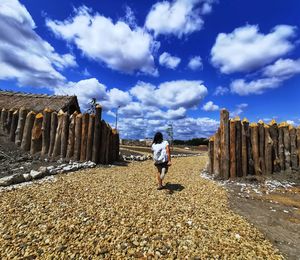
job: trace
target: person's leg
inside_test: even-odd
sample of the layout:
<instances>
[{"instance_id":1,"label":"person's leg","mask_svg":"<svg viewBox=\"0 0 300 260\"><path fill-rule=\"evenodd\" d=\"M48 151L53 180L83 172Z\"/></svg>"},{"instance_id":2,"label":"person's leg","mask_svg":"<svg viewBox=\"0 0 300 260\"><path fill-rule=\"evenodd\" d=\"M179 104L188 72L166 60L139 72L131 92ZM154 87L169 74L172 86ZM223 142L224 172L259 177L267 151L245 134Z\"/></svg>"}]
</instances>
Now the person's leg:
<instances>
[{"instance_id":1,"label":"person's leg","mask_svg":"<svg viewBox=\"0 0 300 260\"><path fill-rule=\"evenodd\" d=\"M157 178L158 188L162 187L162 180L160 176L161 176L162 168L160 165L156 165L157 169L157 174L156 172Z\"/></svg>"}]
</instances>

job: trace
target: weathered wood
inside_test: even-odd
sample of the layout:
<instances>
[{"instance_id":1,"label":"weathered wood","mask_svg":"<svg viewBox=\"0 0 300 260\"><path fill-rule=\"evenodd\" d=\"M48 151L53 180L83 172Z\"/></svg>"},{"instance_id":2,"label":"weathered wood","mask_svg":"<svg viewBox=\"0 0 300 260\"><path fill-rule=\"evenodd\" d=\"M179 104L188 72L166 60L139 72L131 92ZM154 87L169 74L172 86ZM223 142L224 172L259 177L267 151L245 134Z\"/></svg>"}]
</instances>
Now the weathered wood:
<instances>
[{"instance_id":1,"label":"weathered wood","mask_svg":"<svg viewBox=\"0 0 300 260\"><path fill-rule=\"evenodd\" d=\"M58 121L58 122L57 126L55 139L54 146L53 150L52 157L55 157L60 156L61 148L61 141L62 131L63 117L64 113L61 109L57 115Z\"/></svg>"},{"instance_id":2,"label":"weathered wood","mask_svg":"<svg viewBox=\"0 0 300 260\"><path fill-rule=\"evenodd\" d=\"M31 111L27 114L26 119L23 134L21 146L21 149L25 151L29 151L30 149L31 143L32 131L33 123L34 125L35 115L36 115L35 112Z\"/></svg>"},{"instance_id":3,"label":"weathered wood","mask_svg":"<svg viewBox=\"0 0 300 260\"><path fill-rule=\"evenodd\" d=\"M28 112L26 108L22 107L23 108L20 108L19 112L17 128L15 134L15 144L18 146L20 146L22 142L23 134L26 118Z\"/></svg>"},{"instance_id":4,"label":"weathered wood","mask_svg":"<svg viewBox=\"0 0 300 260\"><path fill-rule=\"evenodd\" d=\"M236 178L237 174L237 170L236 165L237 167L236 158L236 154L237 156L236 149L236 123L234 119L231 119L230 122L230 178Z\"/></svg>"},{"instance_id":5,"label":"weathered wood","mask_svg":"<svg viewBox=\"0 0 300 260\"><path fill-rule=\"evenodd\" d=\"M65 112L62 117L62 124L61 141L61 150L60 152L61 158L66 158L68 142L69 124L69 115Z\"/></svg>"},{"instance_id":6,"label":"weathered wood","mask_svg":"<svg viewBox=\"0 0 300 260\"><path fill-rule=\"evenodd\" d=\"M265 151L265 135L264 131L265 131L264 125L265 125L263 121L261 120L260 119L258 123L259 139L259 161L260 167L262 174L265 174L265 159L264 161L265 155L264 156Z\"/></svg>"},{"instance_id":7,"label":"weathered wood","mask_svg":"<svg viewBox=\"0 0 300 260\"><path fill-rule=\"evenodd\" d=\"M94 114L90 114L89 117L88 134L87 141L86 158L87 161L91 161L92 160L93 146L94 129L95 125L95 116Z\"/></svg>"},{"instance_id":8,"label":"weathered wood","mask_svg":"<svg viewBox=\"0 0 300 260\"><path fill-rule=\"evenodd\" d=\"M86 160L87 142L88 133L89 119L89 114L85 113L82 117L82 127L81 146L80 161L84 161Z\"/></svg>"},{"instance_id":9,"label":"weathered wood","mask_svg":"<svg viewBox=\"0 0 300 260\"><path fill-rule=\"evenodd\" d=\"M273 170L273 164L272 155L273 143L272 139L270 135L269 126L267 125L265 125L265 139L265 149L264 154L265 158L264 158L266 170L265 173L268 174L272 174Z\"/></svg>"},{"instance_id":10,"label":"weathered wood","mask_svg":"<svg viewBox=\"0 0 300 260\"><path fill-rule=\"evenodd\" d=\"M51 110L47 108L45 108L43 112L42 132L42 147L41 156L44 156L48 154L50 143L50 139L51 121Z\"/></svg>"},{"instance_id":11,"label":"weathered wood","mask_svg":"<svg viewBox=\"0 0 300 260\"><path fill-rule=\"evenodd\" d=\"M248 167L249 169L248 162L248 146L247 148L249 141L248 143L249 135L249 121L245 118L242 122L242 176L245 177L248 175Z\"/></svg>"},{"instance_id":12,"label":"weathered wood","mask_svg":"<svg viewBox=\"0 0 300 260\"><path fill-rule=\"evenodd\" d=\"M256 123L252 123L250 124L251 132L251 138L252 154L254 165L255 176L256 175L261 175L262 172L261 172L259 160L259 142L258 137L259 135L258 130L258 126Z\"/></svg>"},{"instance_id":13,"label":"weathered wood","mask_svg":"<svg viewBox=\"0 0 300 260\"><path fill-rule=\"evenodd\" d=\"M118 161L117 160L117 156L116 152L118 143L116 142L118 142L117 137L117 133L118 133L116 129L113 129L112 132L112 145L111 149L112 147L111 153L112 151L112 162Z\"/></svg>"},{"instance_id":14,"label":"weathered wood","mask_svg":"<svg viewBox=\"0 0 300 260\"><path fill-rule=\"evenodd\" d=\"M107 126L105 122L105 121L102 120L101 123L101 137L100 142L99 157L99 161L101 164L105 164L105 155L106 143L107 139L106 141L107 131Z\"/></svg>"},{"instance_id":15,"label":"weathered wood","mask_svg":"<svg viewBox=\"0 0 300 260\"><path fill-rule=\"evenodd\" d=\"M119 134L117 131L116 138L116 161L119 161L119 150L120 146L119 148L120 143Z\"/></svg>"},{"instance_id":16,"label":"weathered wood","mask_svg":"<svg viewBox=\"0 0 300 260\"><path fill-rule=\"evenodd\" d=\"M53 153L55 143L56 133L58 123L58 119L57 112L52 112L51 115L51 119L50 136L50 143L49 147L48 156L51 157Z\"/></svg>"},{"instance_id":17,"label":"weathered wood","mask_svg":"<svg viewBox=\"0 0 300 260\"><path fill-rule=\"evenodd\" d=\"M279 126L282 128L283 132L284 151L285 159L285 170L291 170L291 141L289 131L289 125L287 123L283 123Z\"/></svg>"},{"instance_id":18,"label":"weathered wood","mask_svg":"<svg viewBox=\"0 0 300 260\"><path fill-rule=\"evenodd\" d=\"M221 137L220 141L221 151L221 175L224 179L228 179L229 177L230 172L229 147L229 136L230 132L229 127L229 113L226 109L222 109L220 113L220 121Z\"/></svg>"},{"instance_id":19,"label":"weathered wood","mask_svg":"<svg viewBox=\"0 0 300 260\"><path fill-rule=\"evenodd\" d=\"M32 130L31 145L30 152L32 155L42 150L42 131L43 115L42 113L38 113L35 117L34 124Z\"/></svg>"},{"instance_id":20,"label":"weathered wood","mask_svg":"<svg viewBox=\"0 0 300 260\"><path fill-rule=\"evenodd\" d=\"M12 118L11 126L10 131L10 133L9 137L10 141L14 142L15 140L15 135L18 124L18 120L19 112L17 109L16 111L14 111Z\"/></svg>"},{"instance_id":21,"label":"weathered wood","mask_svg":"<svg viewBox=\"0 0 300 260\"><path fill-rule=\"evenodd\" d=\"M75 132L76 116L79 114L75 111L71 116L70 119L69 130L68 139L67 156L66 154L67 159L71 159L72 158L74 154L75 136Z\"/></svg>"},{"instance_id":22,"label":"weathered wood","mask_svg":"<svg viewBox=\"0 0 300 260\"><path fill-rule=\"evenodd\" d=\"M270 123L270 127L269 129L270 135L272 139L273 143L272 153L273 167L273 171L275 172L279 172L281 168L280 166L279 151L279 141L278 126L275 120L272 120Z\"/></svg>"},{"instance_id":23,"label":"weathered wood","mask_svg":"<svg viewBox=\"0 0 300 260\"><path fill-rule=\"evenodd\" d=\"M108 163L111 164L113 163L113 155L114 145L113 134L114 136L113 131L113 129L110 129L109 140L108 155Z\"/></svg>"},{"instance_id":24,"label":"weathered wood","mask_svg":"<svg viewBox=\"0 0 300 260\"><path fill-rule=\"evenodd\" d=\"M109 159L110 143L111 127L107 124L106 123L107 129L106 136L106 140L105 155L105 164L108 164L109 163Z\"/></svg>"},{"instance_id":25,"label":"weathered wood","mask_svg":"<svg viewBox=\"0 0 300 260\"><path fill-rule=\"evenodd\" d=\"M99 105L96 106L96 111L94 127L93 141L92 156L92 161L96 163L98 163L100 160L101 154L100 156L101 138L102 134L101 133L102 128L101 121L102 107Z\"/></svg>"},{"instance_id":26,"label":"weathered wood","mask_svg":"<svg viewBox=\"0 0 300 260\"><path fill-rule=\"evenodd\" d=\"M284 171L285 169L285 154L284 141L284 137L283 128L279 126L282 126L280 125L279 124L278 131L278 141L279 141L278 145L279 161L281 171Z\"/></svg>"},{"instance_id":27,"label":"weathered wood","mask_svg":"<svg viewBox=\"0 0 300 260\"><path fill-rule=\"evenodd\" d=\"M82 128L82 114L78 114L76 117L75 128L75 135L74 152L74 159L75 161L79 161L80 159L81 144Z\"/></svg>"},{"instance_id":28,"label":"weathered wood","mask_svg":"<svg viewBox=\"0 0 300 260\"><path fill-rule=\"evenodd\" d=\"M298 166L298 162L297 145L297 129L292 126L290 126L289 130L290 134L291 146L291 165L292 169L297 170Z\"/></svg>"},{"instance_id":29,"label":"weathered wood","mask_svg":"<svg viewBox=\"0 0 300 260\"><path fill-rule=\"evenodd\" d=\"M220 173L220 128L218 128L218 130L215 135L214 146L214 170L213 168L214 175L219 177ZM116 146L118 146L118 144L116 141Z\"/></svg>"},{"instance_id":30,"label":"weathered wood","mask_svg":"<svg viewBox=\"0 0 300 260\"><path fill-rule=\"evenodd\" d=\"M6 128L7 118L8 114L8 110L4 108L3 108L1 112L1 128L2 132L4 132Z\"/></svg>"},{"instance_id":31,"label":"weathered wood","mask_svg":"<svg viewBox=\"0 0 300 260\"><path fill-rule=\"evenodd\" d=\"M242 128L241 121L239 117L237 117L235 118L236 136L235 140L236 142L236 173L238 177L242 177L243 176L242 167Z\"/></svg>"},{"instance_id":32,"label":"weathered wood","mask_svg":"<svg viewBox=\"0 0 300 260\"><path fill-rule=\"evenodd\" d=\"M248 166L248 175L255 175L254 162L252 148L253 150L252 146L251 139L252 134L251 133L251 128L249 124L249 127L247 139L247 150Z\"/></svg>"},{"instance_id":33,"label":"weathered wood","mask_svg":"<svg viewBox=\"0 0 300 260\"><path fill-rule=\"evenodd\" d=\"M212 137L209 139L208 148L208 155L209 159L208 164L208 169L207 169L209 174L214 174L214 137Z\"/></svg>"},{"instance_id":34,"label":"weathered wood","mask_svg":"<svg viewBox=\"0 0 300 260\"><path fill-rule=\"evenodd\" d=\"M300 126L298 126L297 131L297 147L298 161L298 166L300 169Z\"/></svg>"},{"instance_id":35,"label":"weathered wood","mask_svg":"<svg viewBox=\"0 0 300 260\"><path fill-rule=\"evenodd\" d=\"M6 134L8 134L9 136L10 132L11 126L13 114L14 113L14 109L11 109L8 111L6 124L5 129Z\"/></svg>"}]
</instances>

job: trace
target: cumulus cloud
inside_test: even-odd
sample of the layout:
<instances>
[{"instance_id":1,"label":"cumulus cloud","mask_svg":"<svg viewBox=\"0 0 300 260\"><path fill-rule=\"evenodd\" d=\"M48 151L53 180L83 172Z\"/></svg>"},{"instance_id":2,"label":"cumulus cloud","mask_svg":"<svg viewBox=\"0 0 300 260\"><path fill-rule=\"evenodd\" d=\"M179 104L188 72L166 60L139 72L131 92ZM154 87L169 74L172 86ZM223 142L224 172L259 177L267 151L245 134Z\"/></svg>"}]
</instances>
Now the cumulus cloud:
<instances>
[{"instance_id":1,"label":"cumulus cloud","mask_svg":"<svg viewBox=\"0 0 300 260\"><path fill-rule=\"evenodd\" d=\"M161 54L159 58L159 62L161 66L164 66L170 69L174 69L177 68L177 67L181 61L181 59L180 58L175 56L171 56L169 53L165 52Z\"/></svg>"},{"instance_id":2,"label":"cumulus cloud","mask_svg":"<svg viewBox=\"0 0 300 260\"><path fill-rule=\"evenodd\" d=\"M199 104L207 94L207 89L202 83L201 81L176 80L178 81L171 81L162 83L159 85L157 87L151 84L143 82L138 82L138 84L130 90L131 95L135 97L143 104L150 106L157 106L175 109L180 107L189 108L198 106Z\"/></svg>"},{"instance_id":3,"label":"cumulus cloud","mask_svg":"<svg viewBox=\"0 0 300 260\"><path fill-rule=\"evenodd\" d=\"M75 15L63 21L47 19L46 24L54 33L54 34L70 43L74 43L82 52L85 56L91 59L105 64L111 69L127 73L132 73L136 71L147 74L157 75L158 73L155 67L153 54L159 47L159 43L153 40L152 36L141 28L136 26L132 28L124 21L120 20L115 23L110 19L103 16L98 13L93 14L92 10L85 6L75 9ZM127 18L133 23L131 10L127 12Z\"/></svg>"},{"instance_id":4,"label":"cumulus cloud","mask_svg":"<svg viewBox=\"0 0 300 260\"><path fill-rule=\"evenodd\" d=\"M152 6L152 7L146 18L145 27L154 32L155 36L162 35L174 35L180 38L185 35L187 35L202 29L204 23L202 15L210 13L212 4L216 1L213 0L175 0L171 2L167 1L159 2Z\"/></svg>"},{"instance_id":5,"label":"cumulus cloud","mask_svg":"<svg viewBox=\"0 0 300 260\"><path fill-rule=\"evenodd\" d=\"M300 72L300 59L295 60L289 59L279 59L273 64L268 66L263 69L263 75L267 77L278 77L289 78L296 74L299 74Z\"/></svg>"},{"instance_id":6,"label":"cumulus cloud","mask_svg":"<svg viewBox=\"0 0 300 260\"><path fill-rule=\"evenodd\" d=\"M186 115L186 109L182 107L179 108L174 110L172 109L166 110L168 111L157 110L154 112L148 113L145 118L165 119L170 120L175 120L184 118Z\"/></svg>"},{"instance_id":7,"label":"cumulus cloud","mask_svg":"<svg viewBox=\"0 0 300 260\"><path fill-rule=\"evenodd\" d=\"M205 111L214 111L219 110L219 106L214 104L212 101L208 101L207 103L203 105L202 109Z\"/></svg>"},{"instance_id":8,"label":"cumulus cloud","mask_svg":"<svg viewBox=\"0 0 300 260\"><path fill-rule=\"evenodd\" d=\"M202 60L200 56L196 56L192 58L191 58L188 64L188 68L190 68L192 70L204 69L203 68Z\"/></svg>"},{"instance_id":9,"label":"cumulus cloud","mask_svg":"<svg viewBox=\"0 0 300 260\"><path fill-rule=\"evenodd\" d=\"M233 117L240 116L244 111L244 109L248 107L248 104L244 103L236 105L235 109L232 111L230 111L230 115Z\"/></svg>"},{"instance_id":10,"label":"cumulus cloud","mask_svg":"<svg viewBox=\"0 0 300 260\"><path fill-rule=\"evenodd\" d=\"M247 25L243 27L237 28L231 33L220 33L217 37L216 41L211 51L211 62L215 67L220 68L221 72L227 74L235 72L248 72L259 68L272 62L291 51L295 47L290 40L296 36L296 27L285 25L280 25L276 26L267 34L259 33L259 26Z\"/></svg>"},{"instance_id":11,"label":"cumulus cloud","mask_svg":"<svg viewBox=\"0 0 300 260\"><path fill-rule=\"evenodd\" d=\"M215 90L215 91L213 95L218 96L222 96L228 93L229 92L229 88L221 86L218 86Z\"/></svg>"},{"instance_id":12,"label":"cumulus cloud","mask_svg":"<svg viewBox=\"0 0 300 260\"><path fill-rule=\"evenodd\" d=\"M65 81L65 77L58 71L70 67L77 66L74 55L68 54L59 55L51 45L40 37L35 31L35 24L31 16L25 7L16 0L2 0L0 4L0 79L8 80L9 79L14 79L22 86L46 87L51 88L60 84Z\"/></svg>"}]
</instances>

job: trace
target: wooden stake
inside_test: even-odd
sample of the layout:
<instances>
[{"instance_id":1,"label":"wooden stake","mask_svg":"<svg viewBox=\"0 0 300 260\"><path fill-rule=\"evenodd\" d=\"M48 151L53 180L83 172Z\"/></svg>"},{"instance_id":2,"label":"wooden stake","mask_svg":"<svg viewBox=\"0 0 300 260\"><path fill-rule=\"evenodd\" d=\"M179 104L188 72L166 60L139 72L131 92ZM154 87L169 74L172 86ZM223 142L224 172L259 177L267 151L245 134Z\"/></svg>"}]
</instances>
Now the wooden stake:
<instances>
[{"instance_id":1,"label":"wooden stake","mask_svg":"<svg viewBox=\"0 0 300 260\"><path fill-rule=\"evenodd\" d=\"M107 129L106 134L106 140L105 155L105 164L108 164L109 162L109 156L110 146L110 142L111 126L110 128L109 124L106 124Z\"/></svg>"},{"instance_id":2,"label":"wooden stake","mask_svg":"<svg viewBox=\"0 0 300 260\"><path fill-rule=\"evenodd\" d=\"M21 146L21 149L25 151L29 151L30 150L31 142L32 133L32 129L35 119L35 112L31 111L27 114L26 119L24 129Z\"/></svg>"},{"instance_id":3,"label":"wooden stake","mask_svg":"<svg viewBox=\"0 0 300 260\"><path fill-rule=\"evenodd\" d=\"M94 127L93 141L92 156L92 161L99 164L101 155L100 155L101 137L102 136L101 129L102 131L101 121L102 107L99 105L96 106L96 111Z\"/></svg>"},{"instance_id":4,"label":"wooden stake","mask_svg":"<svg viewBox=\"0 0 300 260\"><path fill-rule=\"evenodd\" d=\"M291 141L289 131L289 125L286 123L282 123L280 127L282 127L283 133L284 150L285 160L285 170L291 170Z\"/></svg>"},{"instance_id":5,"label":"wooden stake","mask_svg":"<svg viewBox=\"0 0 300 260\"><path fill-rule=\"evenodd\" d=\"M50 136L50 141L48 153L48 157L52 157L53 152L55 143L56 133L58 123L58 119L57 112L52 112L51 115L51 119Z\"/></svg>"},{"instance_id":6,"label":"wooden stake","mask_svg":"<svg viewBox=\"0 0 300 260\"><path fill-rule=\"evenodd\" d=\"M61 153L61 158L66 158L68 142L69 124L69 115L65 112L62 117L62 126L61 143L61 148L60 155Z\"/></svg>"},{"instance_id":7,"label":"wooden stake","mask_svg":"<svg viewBox=\"0 0 300 260\"><path fill-rule=\"evenodd\" d=\"M219 177L220 175L220 128L218 128L218 130L215 135L214 142L214 170L213 168L214 175Z\"/></svg>"},{"instance_id":8,"label":"wooden stake","mask_svg":"<svg viewBox=\"0 0 300 260\"><path fill-rule=\"evenodd\" d=\"M264 151L265 158L264 158L266 169L266 174L272 174L273 170L273 166L272 153L273 143L272 139L270 135L269 126L267 125L265 125L265 139L265 153Z\"/></svg>"},{"instance_id":9,"label":"wooden stake","mask_svg":"<svg viewBox=\"0 0 300 260\"><path fill-rule=\"evenodd\" d=\"M61 109L57 115L58 119L58 123L57 126L55 139L54 146L53 150L52 157L56 157L62 155L60 154L61 150L61 141L62 131L63 117L64 113Z\"/></svg>"},{"instance_id":10,"label":"wooden stake","mask_svg":"<svg viewBox=\"0 0 300 260\"><path fill-rule=\"evenodd\" d=\"M291 146L291 166L293 170L297 170L298 166L298 162L297 145L297 129L292 126L290 126L289 130L290 134Z\"/></svg>"},{"instance_id":11,"label":"wooden stake","mask_svg":"<svg viewBox=\"0 0 300 260\"><path fill-rule=\"evenodd\" d=\"M82 128L82 114L78 114L76 117L75 128L75 136L74 153L74 159L75 161L79 161L80 159L81 144Z\"/></svg>"},{"instance_id":12,"label":"wooden stake","mask_svg":"<svg viewBox=\"0 0 300 260\"><path fill-rule=\"evenodd\" d=\"M90 114L89 117L88 133L87 142L86 159L87 161L91 161L92 160L93 144L94 131L95 123L95 116L94 114Z\"/></svg>"},{"instance_id":13,"label":"wooden stake","mask_svg":"<svg viewBox=\"0 0 300 260\"><path fill-rule=\"evenodd\" d=\"M245 177L248 175L249 162L248 153L248 144L250 139L249 126L249 121L245 118L242 122L242 176Z\"/></svg>"},{"instance_id":14,"label":"wooden stake","mask_svg":"<svg viewBox=\"0 0 300 260\"><path fill-rule=\"evenodd\" d=\"M51 120L51 110L47 108L45 108L43 112L42 132L42 147L41 156L44 156L48 154L50 143L50 138Z\"/></svg>"},{"instance_id":15,"label":"wooden stake","mask_svg":"<svg viewBox=\"0 0 300 260\"><path fill-rule=\"evenodd\" d=\"M10 109L8 112L6 124L5 129L6 132L9 136L10 132L11 126L13 114L14 113L14 109Z\"/></svg>"},{"instance_id":16,"label":"wooden stake","mask_svg":"<svg viewBox=\"0 0 300 260\"><path fill-rule=\"evenodd\" d=\"M242 177L243 176L242 167L242 128L241 121L239 117L237 117L235 118L236 134L236 169L236 173L238 177Z\"/></svg>"},{"instance_id":17,"label":"wooden stake","mask_svg":"<svg viewBox=\"0 0 300 260\"><path fill-rule=\"evenodd\" d=\"M69 130L68 139L67 155L67 159L70 160L74 155L75 136L75 130L76 118L78 114L76 111L71 115L70 120Z\"/></svg>"},{"instance_id":18,"label":"wooden stake","mask_svg":"<svg viewBox=\"0 0 300 260\"><path fill-rule=\"evenodd\" d=\"M279 126L281 126L280 124L278 127L278 142L279 140L278 146L280 168L282 172L283 171L285 170L285 156L284 141L284 137L283 128Z\"/></svg>"},{"instance_id":19,"label":"wooden stake","mask_svg":"<svg viewBox=\"0 0 300 260\"><path fill-rule=\"evenodd\" d=\"M214 137L212 137L209 139L208 148L208 155L209 159L208 164L208 170L209 174L214 174Z\"/></svg>"},{"instance_id":20,"label":"wooden stake","mask_svg":"<svg viewBox=\"0 0 300 260\"><path fill-rule=\"evenodd\" d=\"M7 109L3 108L1 112L1 128L2 132L4 132L6 128L6 125L8 113Z\"/></svg>"},{"instance_id":21,"label":"wooden stake","mask_svg":"<svg viewBox=\"0 0 300 260\"><path fill-rule=\"evenodd\" d=\"M270 135L272 139L273 143L272 155L273 165L273 171L275 172L279 172L281 168L280 166L279 151L279 139L278 126L275 120L272 120L270 123L270 127L269 129Z\"/></svg>"},{"instance_id":22,"label":"wooden stake","mask_svg":"<svg viewBox=\"0 0 300 260\"><path fill-rule=\"evenodd\" d=\"M28 111L23 107L21 108L20 108L19 112L17 128L15 134L16 134L15 139L15 144L18 146L20 146L22 141L23 134L26 118Z\"/></svg>"},{"instance_id":23,"label":"wooden stake","mask_svg":"<svg viewBox=\"0 0 300 260\"><path fill-rule=\"evenodd\" d=\"M116 138L116 161L119 161L119 145L120 143L119 134L117 131Z\"/></svg>"},{"instance_id":24,"label":"wooden stake","mask_svg":"<svg viewBox=\"0 0 300 260\"><path fill-rule=\"evenodd\" d=\"M259 160L259 152L258 131L258 126L256 123L252 123L251 125L250 123L251 133L251 137L252 155L254 163L254 167L255 175L261 175L261 172Z\"/></svg>"},{"instance_id":25,"label":"wooden stake","mask_svg":"<svg viewBox=\"0 0 300 260\"><path fill-rule=\"evenodd\" d=\"M81 146L80 161L85 161L86 159L87 143L89 120L89 114L85 113L82 117L82 131L81 142Z\"/></svg>"},{"instance_id":26,"label":"wooden stake","mask_svg":"<svg viewBox=\"0 0 300 260\"><path fill-rule=\"evenodd\" d=\"M105 121L102 120L101 123L101 137L100 142L99 157L99 161L101 164L105 164L105 155L106 145L107 139L106 141L107 131L107 126L105 122Z\"/></svg>"},{"instance_id":27,"label":"wooden stake","mask_svg":"<svg viewBox=\"0 0 300 260\"><path fill-rule=\"evenodd\" d=\"M230 169L229 150L229 136L230 132L229 127L229 113L226 109L222 109L220 115L220 120L221 136L221 140L220 144L221 148L221 175L224 179L228 179L229 177Z\"/></svg>"},{"instance_id":28,"label":"wooden stake","mask_svg":"<svg viewBox=\"0 0 300 260\"><path fill-rule=\"evenodd\" d=\"M40 113L35 116L35 118L34 123L32 131L31 145L30 152L32 155L42 150L42 131L43 115L44 114Z\"/></svg>"},{"instance_id":29,"label":"wooden stake","mask_svg":"<svg viewBox=\"0 0 300 260\"><path fill-rule=\"evenodd\" d=\"M264 156L265 151L265 135L264 130L265 132L264 123L261 119L258 123L259 139L259 159L260 167L262 174L265 174L265 159L264 161L265 155Z\"/></svg>"},{"instance_id":30,"label":"wooden stake","mask_svg":"<svg viewBox=\"0 0 300 260\"><path fill-rule=\"evenodd\" d=\"M230 178L236 178L237 174L237 170L236 165L237 167L236 158L236 154L237 156L236 149L236 123L234 119L231 119L230 122Z\"/></svg>"},{"instance_id":31,"label":"wooden stake","mask_svg":"<svg viewBox=\"0 0 300 260\"><path fill-rule=\"evenodd\" d=\"M15 135L18 124L18 121L19 111L17 110L13 113L12 120L10 131L10 135L9 137L10 141L14 142L15 140Z\"/></svg>"}]
</instances>

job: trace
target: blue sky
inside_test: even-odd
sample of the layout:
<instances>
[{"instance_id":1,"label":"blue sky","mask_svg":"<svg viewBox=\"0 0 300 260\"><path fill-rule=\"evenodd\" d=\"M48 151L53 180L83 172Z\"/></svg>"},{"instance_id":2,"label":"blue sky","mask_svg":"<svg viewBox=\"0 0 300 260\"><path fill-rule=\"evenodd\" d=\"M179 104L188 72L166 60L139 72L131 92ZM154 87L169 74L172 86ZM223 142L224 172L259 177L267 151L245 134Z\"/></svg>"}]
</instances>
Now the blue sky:
<instances>
[{"instance_id":1,"label":"blue sky","mask_svg":"<svg viewBox=\"0 0 300 260\"><path fill-rule=\"evenodd\" d=\"M119 130L123 138L136 138L151 137L155 131L159 130L164 132L169 123L173 124L175 138L186 139L194 137L207 137L215 131L219 122L219 109L225 107L231 112L231 116L247 117L251 121L263 120L268 121L274 118L278 121L288 120L296 125L300 123L299 107L300 89L300 31L300 2L296 0L283 1L229 0L121 1L66 1L0 0L0 88L17 91L40 93L77 95L83 112L87 107L91 98L95 97L104 108L104 118L114 126L115 110L119 107Z\"/></svg>"}]
</instances>

